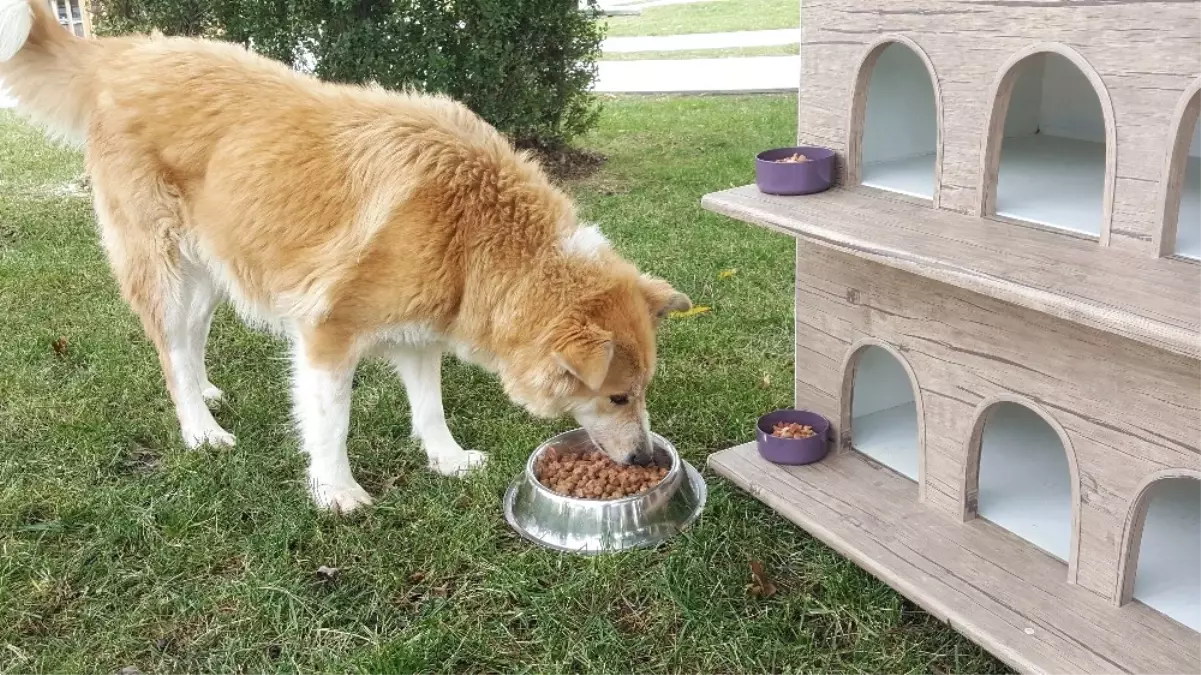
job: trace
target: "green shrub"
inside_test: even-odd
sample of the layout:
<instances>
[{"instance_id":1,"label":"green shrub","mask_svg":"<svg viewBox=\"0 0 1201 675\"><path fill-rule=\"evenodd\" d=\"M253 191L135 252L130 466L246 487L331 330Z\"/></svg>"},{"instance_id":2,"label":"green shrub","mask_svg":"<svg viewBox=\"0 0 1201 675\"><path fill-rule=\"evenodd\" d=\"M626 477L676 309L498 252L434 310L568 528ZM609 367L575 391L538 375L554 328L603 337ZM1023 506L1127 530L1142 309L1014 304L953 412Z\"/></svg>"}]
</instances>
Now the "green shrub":
<instances>
[{"instance_id":1,"label":"green shrub","mask_svg":"<svg viewBox=\"0 0 1201 675\"><path fill-rule=\"evenodd\" d=\"M589 0L591 9L580 11L577 0L95 0L96 22L103 33L121 33L158 29L167 34L198 36L236 41L301 69L315 62L315 74L327 80L358 83L374 81L387 88L414 87L423 91L447 93L464 103L520 144L555 148L590 128L598 117L599 103L591 94L603 28L596 19L595 0Z\"/></svg>"}]
</instances>

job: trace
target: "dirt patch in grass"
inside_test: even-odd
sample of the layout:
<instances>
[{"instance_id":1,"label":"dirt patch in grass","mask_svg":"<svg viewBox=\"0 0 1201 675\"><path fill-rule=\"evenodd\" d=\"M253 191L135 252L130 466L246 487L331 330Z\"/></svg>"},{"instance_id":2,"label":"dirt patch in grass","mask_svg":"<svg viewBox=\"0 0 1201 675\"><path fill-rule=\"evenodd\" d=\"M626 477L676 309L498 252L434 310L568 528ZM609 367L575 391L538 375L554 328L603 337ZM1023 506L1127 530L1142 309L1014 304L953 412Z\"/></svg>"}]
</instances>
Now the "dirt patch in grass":
<instances>
[{"instance_id":1,"label":"dirt patch in grass","mask_svg":"<svg viewBox=\"0 0 1201 675\"><path fill-rule=\"evenodd\" d=\"M597 173L608 159L598 152L564 146L552 148L527 144L519 144L519 148L531 152L555 182L560 184L587 179Z\"/></svg>"}]
</instances>

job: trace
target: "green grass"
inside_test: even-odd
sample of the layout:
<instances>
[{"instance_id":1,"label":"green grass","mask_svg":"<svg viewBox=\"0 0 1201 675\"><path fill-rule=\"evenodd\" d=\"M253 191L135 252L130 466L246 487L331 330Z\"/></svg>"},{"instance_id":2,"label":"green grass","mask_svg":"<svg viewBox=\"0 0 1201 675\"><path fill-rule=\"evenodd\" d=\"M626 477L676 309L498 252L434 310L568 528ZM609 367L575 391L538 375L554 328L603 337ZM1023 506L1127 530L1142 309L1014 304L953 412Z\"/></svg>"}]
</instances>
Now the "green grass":
<instances>
[{"instance_id":1,"label":"green grass","mask_svg":"<svg viewBox=\"0 0 1201 675\"><path fill-rule=\"evenodd\" d=\"M792 28L799 26L800 0L713 0L711 1L646 8L638 16L615 16L606 18L608 26L607 37L666 35Z\"/></svg>"},{"instance_id":2,"label":"green grass","mask_svg":"<svg viewBox=\"0 0 1201 675\"><path fill-rule=\"evenodd\" d=\"M315 512L304 491L302 462L288 420L285 348L278 340L248 330L222 309L212 333L209 373L231 398L217 417L240 438L235 451L183 449L153 351L119 299L97 243L89 202L65 189L82 170L77 153L51 149L7 113L0 115L0 459L0 672L112 672L131 664L146 672L991 672L1003 670L992 658L757 502L706 471L712 494L705 515L691 531L660 549L586 560L532 548L509 532L501 513L502 492L537 442L569 424L533 421L507 402L493 377L450 361L444 368L449 425L465 445L492 451L488 470L461 482L424 471L423 453L408 437L407 409L400 384L378 363L362 368L355 393L350 450L359 479L379 500L369 511L345 520ZM574 187L586 217L600 222L624 253L714 309L710 314L668 322L661 338L662 364L651 395L651 423L700 468L709 453L745 440L758 413L792 402L792 240L704 212L697 206L702 193L752 181L751 153L792 139L795 99L787 96L611 99L599 130L583 141L611 158L601 173ZM748 559L762 560L781 591L766 601L747 594ZM333 582L316 578L320 564L341 568ZM57 356L51 342L67 337L67 353Z\"/></svg>"},{"instance_id":3,"label":"green grass","mask_svg":"<svg viewBox=\"0 0 1201 675\"><path fill-rule=\"evenodd\" d=\"M606 61L618 61L664 59L678 60L687 59L722 58L760 56L798 55L800 46L794 45L777 45L739 48L666 51L632 52L609 52L604 54L602 59Z\"/></svg>"}]
</instances>

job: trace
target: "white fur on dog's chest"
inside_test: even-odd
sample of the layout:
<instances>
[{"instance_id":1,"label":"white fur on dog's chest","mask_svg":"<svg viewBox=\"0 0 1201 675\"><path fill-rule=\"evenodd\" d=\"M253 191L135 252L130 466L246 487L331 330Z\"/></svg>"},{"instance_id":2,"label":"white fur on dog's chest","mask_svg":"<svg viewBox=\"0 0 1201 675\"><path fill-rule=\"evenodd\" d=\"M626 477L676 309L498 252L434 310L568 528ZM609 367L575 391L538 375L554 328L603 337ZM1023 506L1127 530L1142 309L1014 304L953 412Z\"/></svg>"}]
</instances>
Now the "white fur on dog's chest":
<instances>
[{"instance_id":1,"label":"white fur on dog's chest","mask_svg":"<svg viewBox=\"0 0 1201 675\"><path fill-rule=\"evenodd\" d=\"M454 339L425 322L414 322L393 325L371 333L362 337L360 347L366 352L386 352L397 347L407 347L418 348L435 347L452 353L462 361L479 366L495 372L496 358L492 353L462 341Z\"/></svg>"}]
</instances>

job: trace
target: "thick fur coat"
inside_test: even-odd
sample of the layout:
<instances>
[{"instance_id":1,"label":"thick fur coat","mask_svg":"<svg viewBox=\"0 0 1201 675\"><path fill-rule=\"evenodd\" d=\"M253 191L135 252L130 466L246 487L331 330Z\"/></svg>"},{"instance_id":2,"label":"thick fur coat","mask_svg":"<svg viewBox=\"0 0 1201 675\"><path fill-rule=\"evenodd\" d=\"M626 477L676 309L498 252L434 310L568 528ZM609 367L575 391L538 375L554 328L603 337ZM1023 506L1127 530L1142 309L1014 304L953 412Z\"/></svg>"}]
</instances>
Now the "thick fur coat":
<instances>
[{"instance_id":1,"label":"thick fur coat","mask_svg":"<svg viewBox=\"0 0 1201 675\"><path fill-rule=\"evenodd\" d=\"M325 83L230 44L157 35L83 40L60 28L43 0L0 0L0 76L18 100L18 109L54 135L83 145L101 238L123 297L139 317L158 354L186 444L234 444L205 406L222 395L206 374L204 349L216 303L227 298L246 321L285 334L293 346L293 406L315 499L321 506L347 511L371 501L352 476L346 452L351 376L360 358L377 355L392 361L410 397L414 434L421 438L433 469L458 475L485 461L482 453L462 449L446 427L440 393L440 357L447 349L498 374L510 398L538 416L573 415L617 461L643 461L651 451L644 395L655 369L655 329L666 312L690 306L687 298L662 281L645 276L616 254L598 230L578 224L572 201L549 181L540 167L470 110L448 98Z\"/></svg>"}]
</instances>

